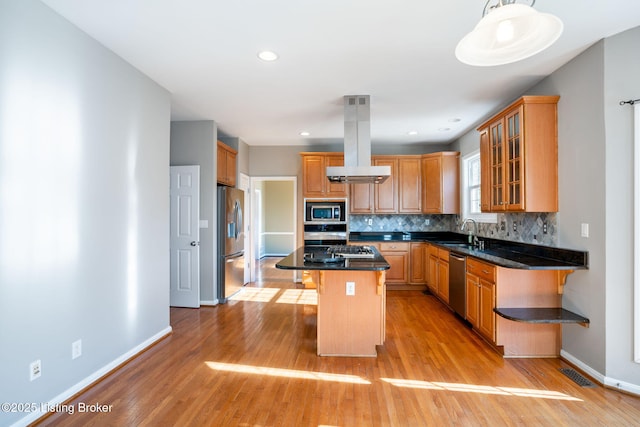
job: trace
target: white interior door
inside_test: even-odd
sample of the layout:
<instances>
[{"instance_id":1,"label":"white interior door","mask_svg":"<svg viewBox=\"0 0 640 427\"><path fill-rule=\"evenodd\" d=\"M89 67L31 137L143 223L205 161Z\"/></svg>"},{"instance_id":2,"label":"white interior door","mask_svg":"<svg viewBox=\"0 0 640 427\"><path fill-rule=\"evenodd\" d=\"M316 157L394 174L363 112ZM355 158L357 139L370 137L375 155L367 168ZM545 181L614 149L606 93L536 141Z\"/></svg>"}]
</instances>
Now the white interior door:
<instances>
[{"instance_id":1,"label":"white interior door","mask_svg":"<svg viewBox=\"0 0 640 427\"><path fill-rule=\"evenodd\" d=\"M200 166L171 166L170 171L170 207L171 211L170 228L171 235L170 240L170 306L198 308L200 304L199 255L199 188Z\"/></svg>"}]
</instances>

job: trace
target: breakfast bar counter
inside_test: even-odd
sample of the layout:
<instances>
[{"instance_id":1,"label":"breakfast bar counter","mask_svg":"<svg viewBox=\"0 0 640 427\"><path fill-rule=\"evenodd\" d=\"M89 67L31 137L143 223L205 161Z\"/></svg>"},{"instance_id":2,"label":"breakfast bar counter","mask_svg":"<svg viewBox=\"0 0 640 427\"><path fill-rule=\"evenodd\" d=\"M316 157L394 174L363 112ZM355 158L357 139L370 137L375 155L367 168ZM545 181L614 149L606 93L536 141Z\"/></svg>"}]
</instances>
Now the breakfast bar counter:
<instances>
[{"instance_id":1,"label":"breakfast bar counter","mask_svg":"<svg viewBox=\"0 0 640 427\"><path fill-rule=\"evenodd\" d=\"M366 247L366 253L345 254L341 253L331 253L317 247L301 247L276 264L277 269L303 270L303 281L306 287L315 288L318 295L317 318L317 355L322 356L357 356L377 357L376 346L384 344L385 334L385 317L386 303L385 272L390 266L375 248ZM355 249L351 246L345 249Z\"/></svg>"}]
</instances>

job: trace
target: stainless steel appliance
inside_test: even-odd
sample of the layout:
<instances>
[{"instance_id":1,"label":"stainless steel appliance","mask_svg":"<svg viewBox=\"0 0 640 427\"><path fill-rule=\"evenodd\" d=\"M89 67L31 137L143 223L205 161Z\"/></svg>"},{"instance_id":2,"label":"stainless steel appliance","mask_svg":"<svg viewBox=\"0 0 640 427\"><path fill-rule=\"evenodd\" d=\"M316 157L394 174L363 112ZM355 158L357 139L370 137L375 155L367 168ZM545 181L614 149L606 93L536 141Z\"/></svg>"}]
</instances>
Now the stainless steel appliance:
<instances>
[{"instance_id":1,"label":"stainless steel appliance","mask_svg":"<svg viewBox=\"0 0 640 427\"><path fill-rule=\"evenodd\" d=\"M304 246L321 246L344 245L347 243L347 224L304 224Z\"/></svg>"},{"instance_id":2,"label":"stainless steel appliance","mask_svg":"<svg viewBox=\"0 0 640 427\"><path fill-rule=\"evenodd\" d=\"M218 216L217 220L218 228L218 267L217 271L218 283L218 298L221 303L226 303L229 297L239 291L244 284L244 238L243 225L244 191L224 186L218 186Z\"/></svg>"},{"instance_id":3,"label":"stainless steel appliance","mask_svg":"<svg viewBox=\"0 0 640 427\"><path fill-rule=\"evenodd\" d=\"M305 224L333 224L346 223L346 200L321 200L305 199Z\"/></svg>"},{"instance_id":4,"label":"stainless steel appliance","mask_svg":"<svg viewBox=\"0 0 640 427\"><path fill-rule=\"evenodd\" d=\"M343 245L347 244L347 226L346 199L336 199L332 200L324 199L305 199L304 242L305 246L320 246Z\"/></svg>"},{"instance_id":5,"label":"stainless steel appliance","mask_svg":"<svg viewBox=\"0 0 640 427\"><path fill-rule=\"evenodd\" d=\"M449 259L449 303L452 309L464 319L466 316L466 257L450 252Z\"/></svg>"}]
</instances>

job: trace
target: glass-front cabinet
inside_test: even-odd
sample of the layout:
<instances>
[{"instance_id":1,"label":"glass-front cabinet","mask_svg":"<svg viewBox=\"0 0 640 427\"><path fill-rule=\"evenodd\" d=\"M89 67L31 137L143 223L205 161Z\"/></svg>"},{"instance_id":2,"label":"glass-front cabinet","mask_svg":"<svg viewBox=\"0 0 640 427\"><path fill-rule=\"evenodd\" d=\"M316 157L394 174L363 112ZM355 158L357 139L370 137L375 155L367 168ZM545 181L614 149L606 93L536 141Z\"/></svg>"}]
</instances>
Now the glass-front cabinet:
<instances>
[{"instance_id":1,"label":"glass-front cabinet","mask_svg":"<svg viewBox=\"0 0 640 427\"><path fill-rule=\"evenodd\" d=\"M487 168L482 173L481 193L488 192L489 205L482 203L482 210L490 212L508 211L549 212L556 212L558 208L557 193L557 110L558 96L525 96L518 100L478 128L481 135L481 168ZM489 156L488 162L482 157Z\"/></svg>"}]
</instances>

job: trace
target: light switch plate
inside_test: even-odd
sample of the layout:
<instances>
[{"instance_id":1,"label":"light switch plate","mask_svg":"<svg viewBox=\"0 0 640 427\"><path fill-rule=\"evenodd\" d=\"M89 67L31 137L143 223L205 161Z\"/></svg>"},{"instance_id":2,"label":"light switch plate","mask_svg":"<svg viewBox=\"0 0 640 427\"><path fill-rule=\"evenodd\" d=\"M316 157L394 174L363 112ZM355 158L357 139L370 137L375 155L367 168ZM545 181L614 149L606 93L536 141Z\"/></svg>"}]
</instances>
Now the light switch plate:
<instances>
[{"instance_id":1,"label":"light switch plate","mask_svg":"<svg viewBox=\"0 0 640 427\"><path fill-rule=\"evenodd\" d=\"M581 236L584 237L589 237L589 224L587 223L582 223L581 226Z\"/></svg>"}]
</instances>

